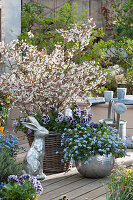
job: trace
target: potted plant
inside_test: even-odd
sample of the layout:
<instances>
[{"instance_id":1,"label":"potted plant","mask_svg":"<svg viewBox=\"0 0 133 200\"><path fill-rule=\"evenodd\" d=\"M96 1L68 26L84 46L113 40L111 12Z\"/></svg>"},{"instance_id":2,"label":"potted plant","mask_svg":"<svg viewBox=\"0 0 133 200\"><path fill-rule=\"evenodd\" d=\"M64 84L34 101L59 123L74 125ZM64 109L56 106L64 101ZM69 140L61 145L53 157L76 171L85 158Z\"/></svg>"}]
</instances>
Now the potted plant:
<instances>
[{"instance_id":1,"label":"potted plant","mask_svg":"<svg viewBox=\"0 0 133 200\"><path fill-rule=\"evenodd\" d=\"M37 200L40 195L40 194L43 190L43 189L40 182L34 177L33 177L28 174L23 174L25 175L21 175L19 178L15 175L11 175L9 176L7 181L8 183L1 186L0 189L0 196L3 200L5 199L9 199L16 200L14 199L27 200L25 199L33 200Z\"/></svg>"},{"instance_id":2,"label":"potted plant","mask_svg":"<svg viewBox=\"0 0 133 200\"><path fill-rule=\"evenodd\" d=\"M85 109L81 110L77 104L73 102L72 109L69 111L71 112L71 116L64 113L58 111L58 109L54 106L50 106L49 111L45 113L43 113L37 112L34 116L37 120L41 126L43 126L47 129L48 129L50 133L45 139L45 152L44 163L43 168L45 172L60 172L68 170L70 162L69 160L63 163L62 161L64 157L64 153L63 152L64 146L61 146L61 136L64 131L64 128L70 128L72 129L76 127L76 124L80 124L80 123L84 124L92 119L92 114L88 112L89 111ZM15 127L15 132L21 130L25 133L28 139L30 145L31 145L34 137L34 132L31 130L23 126L22 122L28 121L28 117L29 116L25 115L23 117L19 117L14 123ZM56 152L61 152L57 154Z\"/></svg>"},{"instance_id":3,"label":"potted plant","mask_svg":"<svg viewBox=\"0 0 133 200\"><path fill-rule=\"evenodd\" d=\"M122 165L116 169L112 170L112 172L110 176L110 180L107 191L107 199L110 200L115 200L113 199L120 200L118 199L124 200L128 200L133 199L133 189L132 185L133 179L133 166L130 167L130 169L126 168L126 166Z\"/></svg>"},{"instance_id":4,"label":"potted plant","mask_svg":"<svg viewBox=\"0 0 133 200\"><path fill-rule=\"evenodd\" d=\"M126 153L126 146L124 142L124 140L120 139L116 129L113 128L109 126L105 123L95 123L91 122L93 123L79 124L75 127L77 128L72 129L68 129L66 128L64 133L62 135L62 144L65 144L64 153L64 160L66 160L72 158L75 162L77 168L79 172L80 173L84 176L89 177L103 177L109 174L114 164L114 158L117 157L123 157Z\"/></svg>"},{"instance_id":5,"label":"potted plant","mask_svg":"<svg viewBox=\"0 0 133 200\"><path fill-rule=\"evenodd\" d=\"M62 198L58 199L59 200L69 200L66 195L63 195Z\"/></svg>"}]
</instances>

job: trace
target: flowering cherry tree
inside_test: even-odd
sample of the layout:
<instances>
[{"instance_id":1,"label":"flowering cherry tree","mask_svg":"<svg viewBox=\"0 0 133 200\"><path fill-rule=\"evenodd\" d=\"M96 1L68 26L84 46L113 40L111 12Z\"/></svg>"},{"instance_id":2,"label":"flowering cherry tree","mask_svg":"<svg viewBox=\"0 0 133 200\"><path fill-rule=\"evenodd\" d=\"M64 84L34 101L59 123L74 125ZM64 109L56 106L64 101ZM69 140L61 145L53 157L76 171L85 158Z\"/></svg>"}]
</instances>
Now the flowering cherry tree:
<instances>
[{"instance_id":1,"label":"flowering cherry tree","mask_svg":"<svg viewBox=\"0 0 133 200\"><path fill-rule=\"evenodd\" d=\"M57 31L69 42L74 41L73 47L68 49L64 51L64 47L57 43L53 52L49 55L43 50L39 51L36 46L33 46L24 41L15 40L8 46L2 42L0 46L0 50L2 55L7 58L10 64L14 60L15 65L11 64L12 69L11 69L10 73L5 73L0 76L0 90L9 91L13 92L14 96L15 105L27 114L34 113L38 111L42 112L47 111L50 105L55 105L61 110L68 106L79 97L83 99L87 97L91 92L92 89L96 89L103 84L105 84L106 79L105 77L106 73L94 62L83 62L82 64L78 64L72 60L78 49L82 51L89 42L92 36L92 32L96 25L88 25L90 26L83 25L82 29L76 25L73 25L71 29L66 31L61 30Z\"/></svg>"}]
</instances>

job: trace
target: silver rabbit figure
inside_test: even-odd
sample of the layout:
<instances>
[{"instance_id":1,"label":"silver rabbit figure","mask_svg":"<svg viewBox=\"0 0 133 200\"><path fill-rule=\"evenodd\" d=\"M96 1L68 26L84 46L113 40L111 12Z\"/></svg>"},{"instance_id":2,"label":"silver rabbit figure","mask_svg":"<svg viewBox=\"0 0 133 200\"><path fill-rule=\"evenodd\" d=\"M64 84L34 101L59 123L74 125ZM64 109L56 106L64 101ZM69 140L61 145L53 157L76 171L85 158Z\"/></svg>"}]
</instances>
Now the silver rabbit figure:
<instances>
[{"instance_id":1,"label":"silver rabbit figure","mask_svg":"<svg viewBox=\"0 0 133 200\"><path fill-rule=\"evenodd\" d=\"M42 127L38 122L33 116L29 116L29 121L32 123L24 122L23 121L23 125L28 128L32 130L34 130L34 140L31 146L31 147L27 153L24 159L23 164L23 168L22 173L25 174L29 174L36 177L36 178L40 180L45 179L46 176L45 175L43 172L43 162L45 151L45 136L50 133L49 132L46 128Z\"/></svg>"}]
</instances>

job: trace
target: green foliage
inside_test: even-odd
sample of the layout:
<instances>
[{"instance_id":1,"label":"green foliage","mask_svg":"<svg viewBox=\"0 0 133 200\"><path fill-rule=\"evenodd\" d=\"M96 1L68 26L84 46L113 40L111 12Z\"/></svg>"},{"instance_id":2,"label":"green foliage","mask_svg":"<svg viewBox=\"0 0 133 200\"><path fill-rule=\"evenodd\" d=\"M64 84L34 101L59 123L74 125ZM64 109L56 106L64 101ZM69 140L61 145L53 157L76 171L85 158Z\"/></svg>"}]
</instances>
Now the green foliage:
<instances>
[{"instance_id":1,"label":"green foliage","mask_svg":"<svg viewBox=\"0 0 133 200\"><path fill-rule=\"evenodd\" d=\"M128 70L126 69L133 68L133 40L129 39L126 39L122 38L124 39L118 42L114 42L114 46L115 50L114 57L117 61L117 65L118 64L123 67L125 72Z\"/></svg>"},{"instance_id":2,"label":"green foliage","mask_svg":"<svg viewBox=\"0 0 133 200\"><path fill-rule=\"evenodd\" d=\"M0 198L1 196L3 200L37 200L39 196L43 189L40 183L35 177L31 177L30 175L26 174L22 175L19 178L15 175L10 175L8 178L8 183L6 184L1 188L0 189Z\"/></svg>"},{"instance_id":3,"label":"green foliage","mask_svg":"<svg viewBox=\"0 0 133 200\"><path fill-rule=\"evenodd\" d=\"M106 54L104 61L108 61L105 63L108 65L104 65L105 62L103 62L103 66L107 67L109 70L109 66L112 66L118 64L121 69L121 74L123 74L125 78L124 84L121 84L121 87L127 87L128 91L128 94L132 94L133 88L133 40L124 38L123 38L119 41L109 40L106 42L102 42L101 47L101 52ZM111 76L110 72L108 71L109 72L108 74L107 81L105 87L109 89L110 90L116 91L117 86L118 88L118 84L116 81L114 76ZM100 43L97 45L98 46Z\"/></svg>"},{"instance_id":4,"label":"green foliage","mask_svg":"<svg viewBox=\"0 0 133 200\"><path fill-rule=\"evenodd\" d=\"M131 88L129 86L129 85L132 86L133 84L133 40L129 39L124 39L122 40L114 43L114 47L116 50L112 59L116 61L114 62L119 65L122 69L123 68L124 73L127 87Z\"/></svg>"},{"instance_id":5,"label":"green foliage","mask_svg":"<svg viewBox=\"0 0 133 200\"><path fill-rule=\"evenodd\" d=\"M54 45L58 43L59 42L63 42L63 38L61 34L57 33L56 29L58 29L62 28L67 29L71 24L79 22L83 22L87 20L85 20L86 11L84 10L83 9L82 14L78 15L76 10L78 6L78 5L74 3L71 6L69 3L65 3L61 8L57 10L56 15L56 17L48 16L45 15L45 10L43 6L33 3L25 3L22 12L21 19L22 29L22 33L19 37L19 39L25 39L29 42L34 45L37 45L39 49L47 48L48 53L52 51L54 47ZM31 31L34 35L34 37L28 37L28 32Z\"/></svg>"},{"instance_id":6,"label":"green foliage","mask_svg":"<svg viewBox=\"0 0 133 200\"><path fill-rule=\"evenodd\" d=\"M111 66L118 64L123 70L122 74L124 75L125 79L124 84L121 84L121 87L127 87L128 91L128 94L132 94L133 88L133 1L131 0L122 1L118 0L115 0L112 6L113 6L114 10L114 23L113 36L111 36L111 40L106 41L108 42L103 43L102 51L103 51L103 47L108 49L107 54L106 54L108 58L108 64L113 65ZM118 86L114 77L112 75L112 77L108 79L106 84L105 87L107 88L115 91Z\"/></svg>"},{"instance_id":7,"label":"green foliage","mask_svg":"<svg viewBox=\"0 0 133 200\"><path fill-rule=\"evenodd\" d=\"M0 92L0 127L1 125L4 126L6 125L7 117L9 113L9 111L11 107L11 105L13 101L11 95L11 93L7 94L7 93Z\"/></svg>"},{"instance_id":8,"label":"green foliage","mask_svg":"<svg viewBox=\"0 0 133 200\"><path fill-rule=\"evenodd\" d=\"M105 88L106 86L106 90L114 91L114 97L117 97L116 91L117 91L118 84L117 84L115 79L113 75L111 78L107 80L106 84Z\"/></svg>"},{"instance_id":9,"label":"green foliage","mask_svg":"<svg viewBox=\"0 0 133 200\"><path fill-rule=\"evenodd\" d=\"M97 90L97 92L100 96L102 94L103 96L104 91L108 89L105 87L101 87L101 88Z\"/></svg>"},{"instance_id":10,"label":"green foliage","mask_svg":"<svg viewBox=\"0 0 133 200\"><path fill-rule=\"evenodd\" d=\"M34 24L34 19L35 21L35 22L40 20L40 23L42 18L43 18L42 13L43 15L43 7L37 4L35 4L25 3L21 14L21 18L22 22L21 20L22 30L23 32L29 30L30 30L30 29Z\"/></svg>"},{"instance_id":11,"label":"green foliage","mask_svg":"<svg viewBox=\"0 0 133 200\"><path fill-rule=\"evenodd\" d=\"M87 61L91 61L95 60L95 63L103 65L106 65L107 67L107 60L105 56L106 54L106 48L105 46L106 44L103 39L104 35L103 28L98 28L100 29L93 30L92 35L92 37L90 39L89 45L87 46L82 50L80 50L80 49L75 52L74 61L75 62L79 64L80 64ZM69 43L70 45L70 42Z\"/></svg>"},{"instance_id":12,"label":"green foliage","mask_svg":"<svg viewBox=\"0 0 133 200\"><path fill-rule=\"evenodd\" d=\"M17 163L16 160L11 157L9 152L7 151L9 150L4 149L3 151L1 148L0 153L0 182L6 182L9 175L13 174L17 174L16 175L20 173L20 164Z\"/></svg>"},{"instance_id":13,"label":"green foliage","mask_svg":"<svg viewBox=\"0 0 133 200\"><path fill-rule=\"evenodd\" d=\"M19 39L25 39L32 44L37 46L40 50L44 48L47 53L51 53L54 48L54 45L59 43L63 46L65 54L66 59L67 61L67 53L69 52L68 49L72 49L75 48L75 41L69 41L69 42L65 39L63 37L60 33L56 31L56 29L71 30L73 24L78 24L76 25L82 29L80 30L84 30L84 23L87 27L91 25L87 22L86 14L86 10L82 10L82 11L78 13L79 8L77 4L73 3L72 5L65 3L62 7L58 9L56 13L56 17L48 16L45 15L45 8L41 7L42 9L39 13L38 10L38 6L37 4L33 4L27 3L24 7L22 11L22 33L20 37L19 35ZM79 65L85 62L95 61L95 64L103 67L107 69L110 64L110 59L109 61L106 57L107 45L105 41L103 39L104 35L103 28L95 29L95 31L93 27L92 32L90 38L89 45L86 45L85 48L81 49L80 47L81 43L77 44L79 48L78 47L76 51L74 51L74 57L70 60L74 62ZM99 91L96 91L94 87L93 93L95 94L99 94ZM30 30L35 35L29 36L28 35Z\"/></svg>"},{"instance_id":14,"label":"green foliage","mask_svg":"<svg viewBox=\"0 0 133 200\"><path fill-rule=\"evenodd\" d=\"M115 17L114 28L113 32L117 34L114 34L113 39L120 41L122 37L127 37L125 38L133 39L133 1L131 0L122 1L118 0L115 0L113 4L113 6L115 10Z\"/></svg>"},{"instance_id":15,"label":"green foliage","mask_svg":"<svg viewBox=\"0 0 133 200\"><path fill-rule=\"evenodd\" d=\"M107 193L107 199L110 200L132 200L133 198L133 190L132 186L133 174L133 169L126 169L126 167L124 166L119 166L118 169L113 170L111 175L110 176L110 180L108 188L110 190Z\"/></svg>"},{"instance_id":16,"label":"green foliage","mask_svg":"<svg viewBox=\"0 0 133 200\"><path fill-rule=\"evenodd\" d=\"M25 184L21 185L23 186L16 184L11 184L9 183L5 185L4 186L2 190L3 190L5 191L0 191L0 196L1 196L3 200L11 200L9 199L15 200L17 199L22 200L26 200L33 199L31 200L35 199L34 197L35 193L35 189L30 186L31 184L31 182L30 181L26 181Z\"/></svg>"}]
</instances>

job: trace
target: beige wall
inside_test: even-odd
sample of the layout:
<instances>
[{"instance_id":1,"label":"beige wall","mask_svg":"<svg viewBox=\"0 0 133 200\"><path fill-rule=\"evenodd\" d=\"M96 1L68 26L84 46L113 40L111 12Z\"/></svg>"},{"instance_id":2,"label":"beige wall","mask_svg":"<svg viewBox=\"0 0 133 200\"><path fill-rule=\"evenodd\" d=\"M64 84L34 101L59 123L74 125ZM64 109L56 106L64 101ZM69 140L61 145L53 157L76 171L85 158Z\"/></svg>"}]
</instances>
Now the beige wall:
<instances>
[{"instance_id":1,"label":"beige wall","mask_svg":"<svg viewBox=\"0 0 133 200\"><path fill-rule=\"evenodd\" d=\"M93 116L92 120L93 122L97 122L102 119L106 119L107 118L108 110L108 103L104 104L98 104L94 106L91 107L90 114L91 112ZM126 133L127 131L127 136L133 136L133 105L127 105L127 111L123 114L121 115L121 119L126 120L127 122L127 126ZM12 129L12 124L15 119L19 117L19 115L23 115L22 114L18 109L13 109L11 112L7 122L7 127L10 129ZM78 105L82 108L84 108L88 106L88 104L82 102L78 102Z\"/></svg>"},{"instance_id":2,"label":"beige wall","mask_svg":"<svg viewBox=\"0 0 133 200\"><path fill-rule=\"evenodd\" d=\"M93 116L92 121L97 122L102 119L104 119L108 118L108 103L104 104L98 104L94 106L91 107L90 114L91 112ZM121 115L121 119L124 120L128 121L127 122L126 127L127 136L133 136L133 105L127 105L127 111ZM78 105L82 108L88 105L85 103L79 102Z\"/></svg>"}]
</instances>

